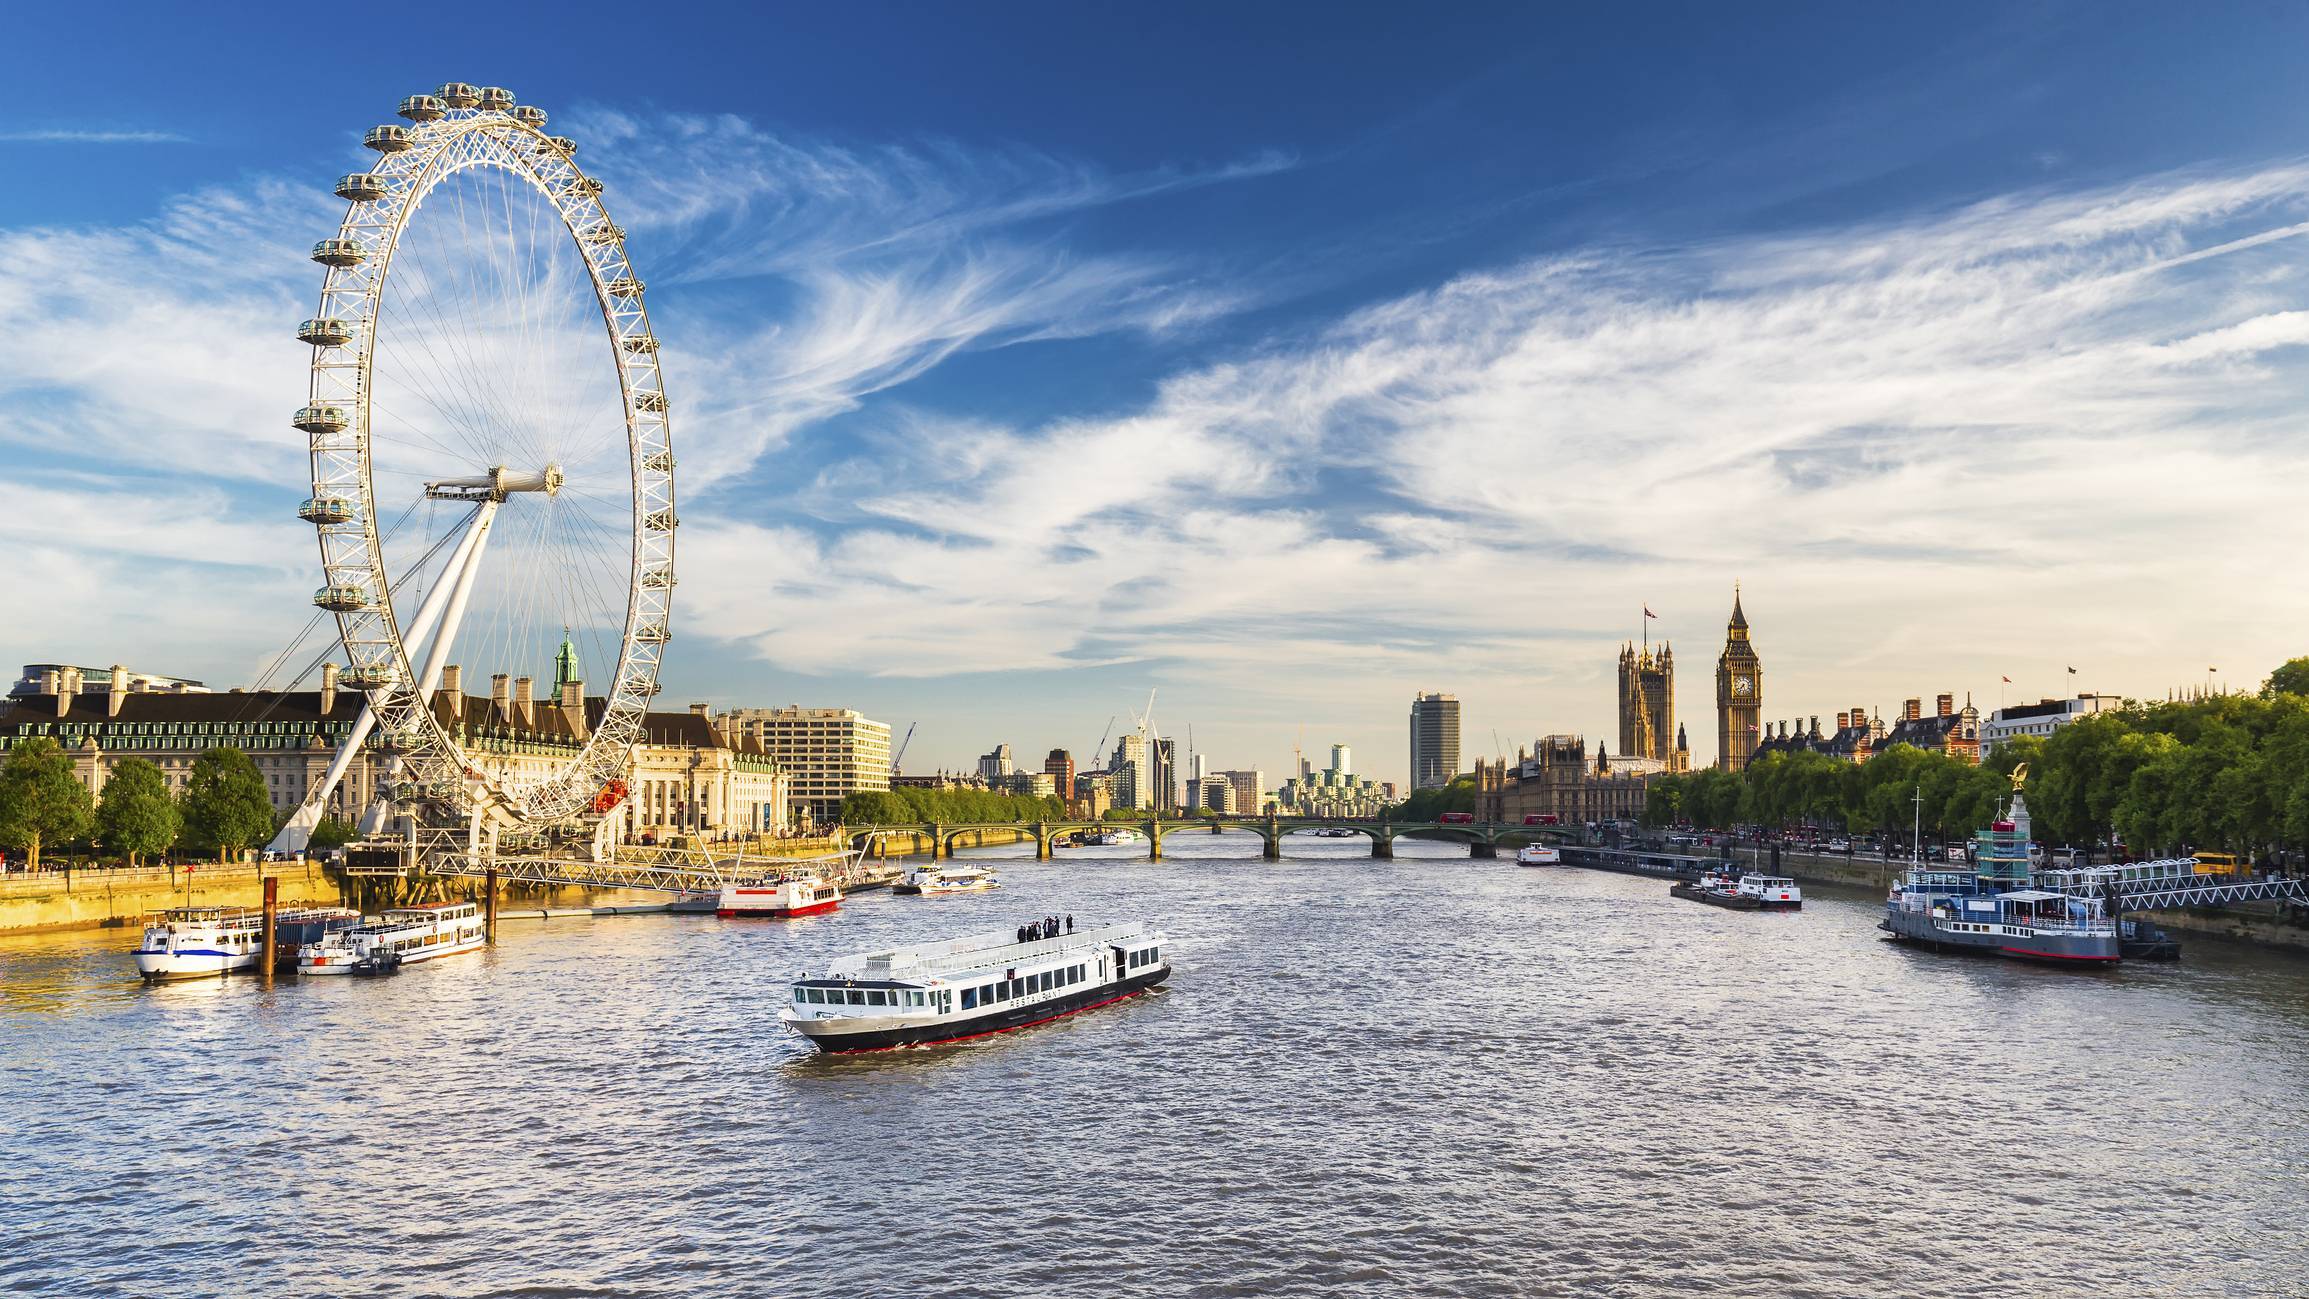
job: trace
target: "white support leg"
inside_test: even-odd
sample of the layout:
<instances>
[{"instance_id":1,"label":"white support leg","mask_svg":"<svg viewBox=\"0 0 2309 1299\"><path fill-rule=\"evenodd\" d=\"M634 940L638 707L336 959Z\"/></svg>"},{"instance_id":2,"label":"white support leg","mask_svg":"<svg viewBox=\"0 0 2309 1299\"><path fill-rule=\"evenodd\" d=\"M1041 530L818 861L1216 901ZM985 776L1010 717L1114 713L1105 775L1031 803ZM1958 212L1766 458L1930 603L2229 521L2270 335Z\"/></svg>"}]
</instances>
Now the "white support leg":
<instances>
[{"instance_id":1,"label":"white support leg","mask_svg":"<svg viewBox=\"0 0 2309 1299\"><path fill-rule=\"evenodd\" d=\"M423 642L441 621L444 605L452 606L456 619L461 619L476 562L497 507L497 501L483 501L444 569L444 575L455 571L456 580L436 582L414 616L402 629L406 643ZM365 704L348 735L344 739L323 778L278 833L268 848L273 851L300 852L310 843L311 833L325 814L327 804L376 723L374 711ZM427 693L436 688L449 637L436 636L419 689Z\"/></svg>"}]
</instances>

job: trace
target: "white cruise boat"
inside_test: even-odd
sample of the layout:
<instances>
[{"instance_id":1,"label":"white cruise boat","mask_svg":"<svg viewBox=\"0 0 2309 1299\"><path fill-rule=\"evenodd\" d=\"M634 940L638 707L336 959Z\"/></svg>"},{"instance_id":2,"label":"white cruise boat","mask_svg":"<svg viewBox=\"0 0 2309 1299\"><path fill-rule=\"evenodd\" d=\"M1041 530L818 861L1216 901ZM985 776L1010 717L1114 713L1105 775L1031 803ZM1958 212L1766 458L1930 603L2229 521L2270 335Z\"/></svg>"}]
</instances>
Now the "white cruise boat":
<instances>
[{"instance_id":1,"label":"white cruise boat","mask_svg":"<svg viewBox=\"0 0 2309 1299\"><path fill-rule=\"evenodd\" d=\"M486 923L476 902L441 902L387 910L375 921L336 931L299 950L297 969L301 975L335 975L394 967L480 949L486 944Z\"/></svg>"},{"instance_id":2,"label":"white cruise boat","mask_svg":"<svg viewBox=\"0 0 2309 1299\"><path fill-rule=\"evenodd\" d=\"M1760 909L1775 910L1801 910L1802 898L1800 889L1793 878L1748 874L1739 877L1735 890L1740 897L1754 899Z\"/></svg>"},{"instance_id":3,"label":"white cruise boat","mask_svg":"<svg viewBox=\"0 0 2309 1299\"><path fill-rule=\"evenodd\" d=\"M1133 829L1122 828L1102 831L1091 838L1088 843L1097 846L1120 846L1144 842L1144 835Z\"/></svg>"},{"instance_id":4,"label":"white cruise boat","mask_svg":"<svg viewBox=\"0 0 2309 1299\"><path fill-rule=\"evenodd\" d=\"M1171 970L1163 953L1165 934L1134 922L1021 943L1014 932L983 934L832 961L825 975L796 981L780 1021L826 1053L844 1053L955 1041L1019 1028L1132 997L1162 982Z\"/></svg>"},{"instance_id":5,"label":"white cruise boat","mask_svg":"<svg viewBox=\"0 0 2309 1299\"><path fill-rule=\"evenodd\" d=\"M1518 866L1541 866L1560 865L1562 861L1560 850L1552 845L1533 843L1522 848L1517 855Z\"/></svg>"},{"instance_id":6,"label":"white cruise boat","mask_svg":"<svg viewBox=\"0 0 2309 1299\"><path fill-rule=\"evenodd\" d=\"M139 973L147 980L154 982L218 976L238 970L256 970L261 962L263 941L263 913L258 909L238 907L187 907L158 911L147 922L134 955Z\"/></svg>"},{"instance_id":7,"label":"white cruise boat","mask_svg":"<svg viewBox=\"0 0 2309 1299\"><path fill-rule=\"evenodd\" d=\"M735 881L722 885L716 902L716 915L722 917L757 917L788 918L822 913L836 909L845 895L838 886L811 873L765 880Z\"/></svg>"},{"instance_id":8,"label":"white cruise boat","mask_svg":"<svg viewBox=\"0 0 2309 1299\"><path fill-rule=\"evenodd\" d=\"M920 867L909 871L892 888L893 894L931 895L991 890L1000 887L1000 880L991 868L975 865L944 863Z\"/></svg>"}]
</instances>

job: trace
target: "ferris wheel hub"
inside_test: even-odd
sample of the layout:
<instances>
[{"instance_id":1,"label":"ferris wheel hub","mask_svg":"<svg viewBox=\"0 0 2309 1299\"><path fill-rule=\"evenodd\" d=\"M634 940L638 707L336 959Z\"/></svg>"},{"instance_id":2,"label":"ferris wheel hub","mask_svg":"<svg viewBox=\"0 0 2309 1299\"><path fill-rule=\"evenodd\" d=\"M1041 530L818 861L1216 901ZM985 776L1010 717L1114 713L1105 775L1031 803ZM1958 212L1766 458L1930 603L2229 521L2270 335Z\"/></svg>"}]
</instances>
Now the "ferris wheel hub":
<instances>
[{"instance_id":1,"label":"ferris wheel hub","mask_svg":"<svg viewBox=\"0 0 2309 1299\"><path fill-rule=\"evenodd\" d=\"M565 482L565 476L559 465L549 463L543 469L532 471L512 471L501 465L492 468L488 474L428 481L425 485L425 495L431 499L502 502L514 493L541 493L555 497Z\"/></svg>"}]
</instances>

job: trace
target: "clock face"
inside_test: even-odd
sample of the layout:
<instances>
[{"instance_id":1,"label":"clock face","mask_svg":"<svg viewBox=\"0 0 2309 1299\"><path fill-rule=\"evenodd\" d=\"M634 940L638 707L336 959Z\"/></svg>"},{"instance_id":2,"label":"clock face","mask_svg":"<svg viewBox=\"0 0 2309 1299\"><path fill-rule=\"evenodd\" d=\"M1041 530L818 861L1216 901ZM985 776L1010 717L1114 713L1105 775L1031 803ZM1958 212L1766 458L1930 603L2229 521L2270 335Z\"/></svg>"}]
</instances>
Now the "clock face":
<instances>
[{"instance_id":1,"label":"clock face","mask_svg":"<svg viewBox=\"0 0 2309 1299\"><path fill-rule=\"evenodd\" d=\"M1736 675L1732 677L1731 684L1734 695L1743 698L1753 696L1755 688L1754 680L1751 676L1743 675Z\"/></svg>"}]
</instances>

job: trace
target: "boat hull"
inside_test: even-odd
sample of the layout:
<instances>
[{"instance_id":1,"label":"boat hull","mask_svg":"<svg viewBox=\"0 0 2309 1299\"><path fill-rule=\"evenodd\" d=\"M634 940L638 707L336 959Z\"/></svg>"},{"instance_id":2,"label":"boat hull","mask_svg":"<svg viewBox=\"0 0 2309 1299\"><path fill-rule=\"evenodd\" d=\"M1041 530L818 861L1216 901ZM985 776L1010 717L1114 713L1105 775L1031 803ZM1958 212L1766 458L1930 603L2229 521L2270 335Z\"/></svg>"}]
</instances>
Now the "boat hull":
<instances>
[{"instance_id":1,"label":"boat hull","mask_svg":"<svg viewBox=\"0 0 2309 1299\"><path fill-rule=\"evenodd\" d=\"M1929 913L1889 909L1880 927L1894 940L1938 951L1993 955L2010 959L2069 965L2113 965L2123 957L2117 935L2031 933L2013 934L2002 932L2007 926L1987 926L1978 931L1957 931L1935 925Z\"/></svg>"},{"instance_id":2,"label":"boat hull","mask_svg":"<svg viewBox=\"0 0 2309 1299\"><path fill-rule=\"evenodd\" d=\"M742 904L725 907L717 907L715 914L722 918L760 918L779 919L800 917L831 912L839 907L841 901L837 899L818 903L812 903L790 908L773 904L754 906Z\"/></svg>"},{"instance_id":3,"label":"boat hull","mask_svg":"<svg viewBox=\"0 0 2309 1299\"><path fill-rule=\"evenodd\" d=\"M1726 895L1692 885L1679 883L1670 887L1669 891L1671 896L1729 909L1750 911L1763 909L1763 904L1755 898L1736 895Z\"/></svg>"},{"instance_id":4,"label":"boat hull","mask_svg":"<svg viewBox=\"0 0 2309 1299\"><path fill-rule=\"evenodd\" d=\"M811 1021L794 1021L793 1026L824 1054L847 1054L950 1043L1016 1030L1134 997L1163 982L1171 971L1167 963L1143 974L1089 988L1043 1002L1005 1007L993 1014L950 1021L913 1025L894 1029L845 1032L814 1032Z\"/></svg>"},{"instance_id":5,"label":"boat hull","mask_svg":"<svg viewBox=\"0 0 2309 1299\"><path fill-rule=\"evenodd\" d=\"M235 953L215 950L195 949L174 951L137 950L133 953L140 976L148 982L169 982L222 976L234 972L257 969L261 960L260 952Z\"/></svg>"}]
</instances>

